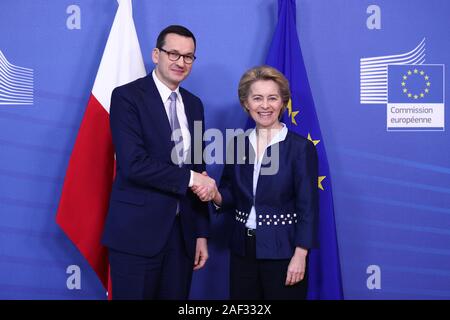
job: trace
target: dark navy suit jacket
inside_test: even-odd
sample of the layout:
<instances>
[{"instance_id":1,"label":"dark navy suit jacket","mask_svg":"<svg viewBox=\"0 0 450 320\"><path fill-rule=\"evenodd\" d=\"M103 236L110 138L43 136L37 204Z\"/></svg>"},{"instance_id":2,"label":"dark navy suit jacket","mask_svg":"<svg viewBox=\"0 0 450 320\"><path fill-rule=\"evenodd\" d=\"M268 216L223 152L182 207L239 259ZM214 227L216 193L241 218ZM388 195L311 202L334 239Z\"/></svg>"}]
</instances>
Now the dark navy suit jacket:
<instances>
[{"instance_id":1,"label":"dark navy suit jacket","mask_svg":"<svg viewBox=\"0 0 450 320\"><path fill-rule=\"evenodd\" d=\"M262 259L290 259L294 252L296 245L307 249L317 246L318 202L318 163L316 149L312 142L288 130L285 140L271 146L267 149L262 162L264 168L274 164L263 164L270 158L274 158L272 154L279 146L279 162L278 173L271 175L264 175L260 173L255 196L253 196L253 175L255 154L247 136L244 142L245 149L238 150L237 145L238 138L234 139L234 151L233 156L234 164L226 164L224 170L219 187L222 197L222 208L235 214L234 227L231 239L231 249L235 254L244 255L245 251L246 224L252 205L256 208L256 257ZM243 164L238 164L238 159Z\"/></svg>"},{"instance_id":2,"label":"dark navy suit jacket","mask_svg":"<svg viewBox=\"0 0 450 320\"><path fill-rule=\"evenodd\" d=\"M174 144L171 140L171 128L158 90L150 73L145 77L114 89L111 100L110 117L110 124L116 155L116 175L112 191L102 242L106 246L116 250L138 255L152 256L161 251L167 240L176 216L177 201L180 203L180 218L187 251L189 255L195 254L196 237L208 237L209 219L206 203L202 203L188 187L191 169L199 173L205 170L205 164L185 164L181 168L171 162L171 152ZM191 137L190 159L194 159L192 152L194 148L194 121L202 121L202 132L204 128L204 114L201 100L186 90L180 88Z\"/></svg>"}]
</instances>

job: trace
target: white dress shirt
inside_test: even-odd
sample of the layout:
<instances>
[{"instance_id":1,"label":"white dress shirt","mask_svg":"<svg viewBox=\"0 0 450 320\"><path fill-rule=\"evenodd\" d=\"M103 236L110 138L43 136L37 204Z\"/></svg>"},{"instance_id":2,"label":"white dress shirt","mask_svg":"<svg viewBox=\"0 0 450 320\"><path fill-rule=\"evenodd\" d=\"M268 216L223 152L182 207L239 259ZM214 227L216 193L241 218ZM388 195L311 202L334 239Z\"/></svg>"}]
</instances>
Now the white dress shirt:
<instances>
[{"instance_id":1,"label":"white dress shirt","mask_svg":"<svg viewBox=\"0 0 450 320\"><path fill-rule=\"evenodd\" d=\"M172 92L177 92L176 111L177 115L180 125L183 141L183 163L186 159L190 147L191 137L189 129L183 101L178 87L173 91L164 84L157 76L155 70L153 70L152 75L154 81L158 91L160 95L165 108L166 114L170 123L170 101L169 97ZM189 187L193 185L193 173L191 169L191 174L189 183Z\"/></svg>"}]
</instances>

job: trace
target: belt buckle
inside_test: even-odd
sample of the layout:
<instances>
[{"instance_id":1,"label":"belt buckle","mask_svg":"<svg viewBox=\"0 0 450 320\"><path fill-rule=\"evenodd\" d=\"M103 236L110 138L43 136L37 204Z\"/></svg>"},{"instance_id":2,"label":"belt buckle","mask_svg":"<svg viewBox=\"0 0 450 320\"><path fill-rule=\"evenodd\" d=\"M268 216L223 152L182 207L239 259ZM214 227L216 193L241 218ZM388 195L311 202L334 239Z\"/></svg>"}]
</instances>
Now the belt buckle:
<instances>
[{"instance_id":1,"label":"belt buckle","mask_svg":"<svg viewBox=\"0 0 450 320\"><path fill-rule=\"evenodd\" d=\"M255 233L254 229L251 229L247 228L246 231L247 236L252 237L256 234Z\"/></svg>"}]
</instances>

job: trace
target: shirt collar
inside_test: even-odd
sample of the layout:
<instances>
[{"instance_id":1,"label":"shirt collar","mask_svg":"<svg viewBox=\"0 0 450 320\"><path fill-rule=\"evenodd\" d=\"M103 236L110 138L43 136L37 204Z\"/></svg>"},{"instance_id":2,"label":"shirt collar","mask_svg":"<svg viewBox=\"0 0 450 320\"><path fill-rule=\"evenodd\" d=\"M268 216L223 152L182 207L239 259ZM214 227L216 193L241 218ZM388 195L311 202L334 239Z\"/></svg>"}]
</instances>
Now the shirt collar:
<instances>
[{"instance_id":1,"label":"shirt collar","mask_svg":"<svg viewBox=\"0 0 450 320\"><path fill-rule=\"evenodd\" d=\"M154 69L152 73L152 76L159 93L164 104L165 103L166 103L170 96L171 92L176 92L177 94L177 100L181 102L181 96L179 90L179 86L173 91L169 88L157 77L155 69Z\"/></svg>"},{"instance_id":2,"label":"shirt collar","mask_svg":"<svg viewBox=\"0 0 450 320\"><path fill-rule=\"evenodd\" d=\"M271 141L268 145L267 147L285 140L286 137L288 132L287 126L282 122L279 123L282 125L282 129L273 137ZM250 132L249 139L249 140L252 145L256 153L256 128L255 128Z\"/></svg>"}]
</instances>

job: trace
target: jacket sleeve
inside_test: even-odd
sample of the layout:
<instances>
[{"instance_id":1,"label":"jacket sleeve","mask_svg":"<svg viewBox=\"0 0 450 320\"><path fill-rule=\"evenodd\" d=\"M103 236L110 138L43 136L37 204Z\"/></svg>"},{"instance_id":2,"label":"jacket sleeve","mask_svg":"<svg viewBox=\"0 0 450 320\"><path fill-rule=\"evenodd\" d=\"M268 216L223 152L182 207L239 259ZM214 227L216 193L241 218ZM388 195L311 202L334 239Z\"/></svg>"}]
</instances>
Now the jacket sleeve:
<instances>
[{"instance_id":1,"label":"jacket sleeve","mask_svg":"<svg viewBox=\"0 0 450 320\"><path fill-rule=\"evenodd\" d=\"M295 204L298 217L295 230L295 245L305 248L312 248L317 246L317 234L319 205L318 190L318 160L316 148L312 142L306 141L299 153L299 157L295 160L294 167L295 192L296 196Z\"/></svg>"},{"instance_id":2,"label":"jacket sleeve","mask_svg":"<svg viewBox=\"0 0 450 320\"><path fill-rule=\"evenodd\" d=\"M220 207L220 209L230 209L234 208L235 203L234 202L232 191L233 178L233 166L230 164L225 164L220 182L219 189L220 194L221 192L222 199L222 203Z\"/></svg>"},{"instance_id":3,"label":"jacket sleeve","mask_svg":"<svg viewBox=\"0 0 450 320\"><path fill-rule=\"evenodd\" d=\"M152 187L167 192L183 195L187 192L190 176L190 171L185 168L180 168L174 164L166 163L152 157L145 148L142 136L142 129L137 108L130 94L126 95L122 86L113 90L111 101L110 116L110 126L116 154L117 162L121 169L121 173L124 178L136 184L146 187Z\"/></svg>"},{"instance_id":4,"label":"jacket sleeve","mask_svg":"<svg viewBox=\"0 0 450 320\"><path fill-rule=\"evenodd\" d=\"M222 203L219 209L224 209L226 210L234 208L235 204L233 197L232 187L237 183L234 180L234 166L236 162L235 156L236 154L235 145L236 147L236 138L233 139L228 146L226 159L219 186L219 191L222 197ZM233 148L234 152L232 154L228 154L228 151L231 151L230 148ZM229 156L232 155L232 157Z\"/></svg>"}]
</instances>

